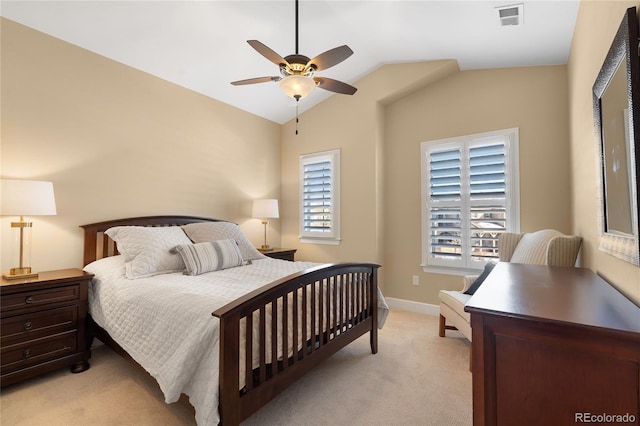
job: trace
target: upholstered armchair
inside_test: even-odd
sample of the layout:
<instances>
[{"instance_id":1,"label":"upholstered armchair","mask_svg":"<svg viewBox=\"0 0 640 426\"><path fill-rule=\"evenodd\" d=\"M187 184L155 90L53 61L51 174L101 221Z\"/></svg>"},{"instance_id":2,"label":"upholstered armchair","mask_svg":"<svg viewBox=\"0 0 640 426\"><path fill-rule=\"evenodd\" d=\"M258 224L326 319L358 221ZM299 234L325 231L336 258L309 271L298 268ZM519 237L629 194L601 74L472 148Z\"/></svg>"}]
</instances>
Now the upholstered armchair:
<instances>
[{"instance_id":1,"label":"upholstered armchair","mask_svg":"<svg viewBox=\"0 0 640 426\"><path fill-rule=\"evenodd\" d=\"M519 234L511 233L504 233L499 236L498 244L499 250L499 261L506 262L555 266L574 267L582 241L581 237L565 235L555 230L548 229L530 233ZM478 276L465 276L462 290L458 291L443 290L439 291L440 311L439 336L444 337L446 329L458 329L470 342L472 339L470 321L470 314L464 311L464 307L472 296L468 290L473 286Z\"/></svg>"}]
</instances>

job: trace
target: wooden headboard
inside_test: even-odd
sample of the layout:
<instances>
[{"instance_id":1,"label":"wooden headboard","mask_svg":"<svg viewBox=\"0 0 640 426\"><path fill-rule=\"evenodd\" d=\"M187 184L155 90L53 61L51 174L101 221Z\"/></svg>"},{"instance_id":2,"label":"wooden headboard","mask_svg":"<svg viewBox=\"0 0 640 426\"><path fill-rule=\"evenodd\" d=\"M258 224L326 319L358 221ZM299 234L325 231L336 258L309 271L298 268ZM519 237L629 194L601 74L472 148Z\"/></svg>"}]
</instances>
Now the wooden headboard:
<instances>
[{"instance_id":1,"label":"wooden headboard","mask_svg":"<svg viewBox=\"0 0 640 426\"><path fill-rule=\"evenodd\" d=\"M226 222L225 220L193 216L178 216L155 216L139 217L120 219L84 225L80 226L84 231L84 245L83 264L84 266L98 259L118 254L115 243L103 232L112 227L119 226L146 226L150 227L177 226L193 223L202 222Z\"/></svg>"}]
</instances>

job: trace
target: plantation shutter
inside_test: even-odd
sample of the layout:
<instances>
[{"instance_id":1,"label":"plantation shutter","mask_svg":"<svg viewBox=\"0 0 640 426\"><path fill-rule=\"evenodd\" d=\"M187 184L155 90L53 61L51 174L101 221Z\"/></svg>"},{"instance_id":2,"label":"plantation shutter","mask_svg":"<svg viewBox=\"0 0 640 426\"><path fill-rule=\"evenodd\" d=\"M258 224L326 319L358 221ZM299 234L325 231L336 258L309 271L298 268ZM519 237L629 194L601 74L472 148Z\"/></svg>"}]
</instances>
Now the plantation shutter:
<instances>
[{"instance_id":1,"label":"plantation shutter","mask_svg":"<svg viewBox=\"0 0 640 426\"><path fill-rule=\"evenodd\" d=\"M340 240L340 150L332 150L318 153L301 155L300 160L300 241L304 243L329 244L338 245Z\"/></svg>"},{"instance_id":2,"label":"plantation shutter","mask_svg":"<svg viewBox=\"0 0 640 426\"><path fill-rule=\"evenodd\" d=\"M423 239L424 243L423 264L432 266L465 269L477 269L488 260L498 258L498 238L500 233L517 230L517 169L515 165L517 158L517 131L509 130L446 140L423 143ZM514 141L509 147L509 140Z\"/></svg>"},{"instance_id":3,"label":"plantation shutter","mask_svg":"<svg viewBox=\"0 0 640 426\"><path fill-rule=\"evenodd\" d=\"M505 142L501 137L497 140L489 142L483 141L476 145L474 143L469 149L469 166L470 206L469 217L470 253L472 260L485 260L498 257L498 235L506 231L506 163Z\"/></svg>"},{"instance_id":4,"label":"plantation shutter","mask_svg":"<svg viewBox=\"0 0 640 426\"><path fill-rule=\"evenodd\" d=\"M458 148L454 148L430 152L429 160L430 190L431 205L429 214L430 222L431 256L436 258L459 259L462 253L462 208L461 204L462 196L462 151Z\"/></svg>"},{"instance_id":5,"label":"plantation shutter","mask_svg":"<svg viewBox=\"0 0 640 426\"><path fill-rule=\"evenodd\" d=\"M332 228L332 175L333 167L331 159L326 161L311 162L303 165L303 228L305 232L316 232L320 233L331 232Z\"/></svg>"}]
</instances>

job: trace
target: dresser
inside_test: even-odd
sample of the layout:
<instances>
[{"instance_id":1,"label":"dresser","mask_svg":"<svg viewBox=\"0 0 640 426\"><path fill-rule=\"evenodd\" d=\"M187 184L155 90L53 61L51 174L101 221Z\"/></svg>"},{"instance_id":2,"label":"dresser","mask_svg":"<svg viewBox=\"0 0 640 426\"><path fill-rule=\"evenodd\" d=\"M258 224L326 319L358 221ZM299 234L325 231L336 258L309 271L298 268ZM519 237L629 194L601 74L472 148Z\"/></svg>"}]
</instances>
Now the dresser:
<instances>
[{"instance_id":1,"label":"dresser","mask_svg":"<svg viewBox=\"0 0 640 426\"><path fill-rule=\"evenodd\" d=\"M57 369L70 366L72 372L76 373L88 370L90 353L87 347L85 333L88 304L88 284L93 276L78 269L66 269L62 270L41 272L38 276L33 278L1 281L0 290L1 311L0 316L0 386L5 386Z\"/></svg>"},{"instance_id":2,"label":"dresser","mask_svg":"<svg viewBox=\"0 0 640 426\"><path fill-rule=\"evenodd\" d=\"M610 424L612 420L638 422L640 415L640 308L589 269L499 263L464 308L471 316L472 340L473 405L474 425L564 425L591 422L595 419Z\"/></svg>"}]
</instances>

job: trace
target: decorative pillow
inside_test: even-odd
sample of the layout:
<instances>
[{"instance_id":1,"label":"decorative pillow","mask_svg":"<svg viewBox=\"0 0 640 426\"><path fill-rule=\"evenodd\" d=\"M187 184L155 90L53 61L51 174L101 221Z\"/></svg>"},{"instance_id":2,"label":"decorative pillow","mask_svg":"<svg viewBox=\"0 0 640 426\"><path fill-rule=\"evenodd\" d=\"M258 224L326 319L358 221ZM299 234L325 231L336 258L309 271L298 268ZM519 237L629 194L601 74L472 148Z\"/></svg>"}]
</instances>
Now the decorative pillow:
<instances>
[{"instance_id":1,"label":"decorative pillow","mask_svg":"<svg viewBox=\"0 0 640 426\"><path fill-rule=\"evenodd\" d=\"M483 271L475 280L463 294L473 295L491 272L497 263L490 260L485 266Z\"/></svg>"},{"instance_id":2,"label":"decorative pillow","mask_svg":"<svg viewBox=\"0 0 640 426\"><path fill-rule=\"evenodd\" d=\"M238 244L235 240L227 239L202 243L178 245L173 249L181 255L186 267L185 275L199 275L208 272L220 270L240 266L244 263Z\"/></svg>"},{"instance_id":3,"label":"decorative pillow","mask_svg":"<svg viewBox=\"0 0 640 426\"><path fill-rule=\"evenodd\" d=\"M195 243L199 243L215 241L227 239L231 239L236 241L244 260L252 260L265 258L265 256L259 252L242 232L237 224L229 222L204 222L202 223L194 223L181 226L181 227L190 239Z\"/></svg>"},{"instance_id":4,"label":"decorative pillow","mask_svg":"<svg viewBox=\"0 0 640 426\"><path fill-rule=\"evenodd\" d=\"M547 265L547 255L549 244L553 238L564 235L557 231L548 229L524 234L516 247L510 260L511 263L535 264L540 265Z\"/></svg>"},{"instance_id":5,"label":"decorative pillow","mask_svg":"<svg viewBox=\"0 0 640 426\"><path fill-rule=\"evenodd\" d=\"M124 256L125 264L125 274L127 278L132 279L147 277L155 275L183 271L185 267L180 254L170 252L171 248L181 244L190 244L191 242L182 229L176 226L163 227L121 226L108 229L105 233L116 242L118 251Z\"/></svg>"}]
</instances>

